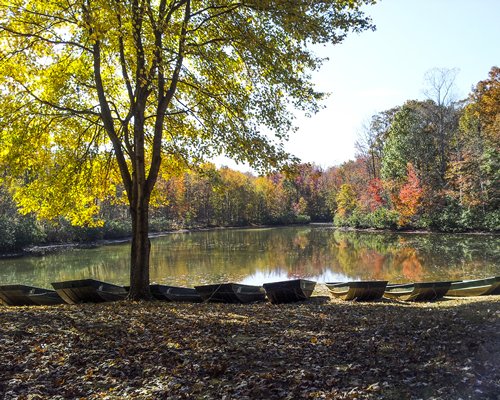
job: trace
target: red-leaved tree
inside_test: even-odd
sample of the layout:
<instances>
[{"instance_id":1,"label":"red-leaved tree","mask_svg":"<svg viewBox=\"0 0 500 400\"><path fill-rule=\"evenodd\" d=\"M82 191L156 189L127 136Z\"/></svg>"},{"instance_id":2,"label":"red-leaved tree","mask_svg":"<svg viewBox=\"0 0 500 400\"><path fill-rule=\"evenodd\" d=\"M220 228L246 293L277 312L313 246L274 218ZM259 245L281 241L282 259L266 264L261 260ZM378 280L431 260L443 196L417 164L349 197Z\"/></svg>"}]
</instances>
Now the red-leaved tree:
<instances>
[{"instance_id":1,"label":"red-leaved tree","mask_svg":"<svg viewBox=\"0 0 500 400\"><path fill-rule=\"evenodd\" d=\"M408 162L407 167L407 172L406 183L401 188L399 192L396 208L400 215L399 224L401 226L405 226L410 222L412 217L416 214L421 203L421 199L423 195L423 190L421 186L420 181L412 164Z\"/></svg>"}]
</instances>

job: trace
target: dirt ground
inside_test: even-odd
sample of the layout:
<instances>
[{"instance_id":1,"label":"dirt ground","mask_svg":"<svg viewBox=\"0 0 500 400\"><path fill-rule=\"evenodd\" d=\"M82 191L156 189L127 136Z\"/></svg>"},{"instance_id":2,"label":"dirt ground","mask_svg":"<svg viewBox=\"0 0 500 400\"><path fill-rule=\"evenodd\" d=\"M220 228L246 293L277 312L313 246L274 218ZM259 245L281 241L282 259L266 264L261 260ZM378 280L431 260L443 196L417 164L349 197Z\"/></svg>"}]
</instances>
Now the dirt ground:
<instances>
[{"instance_id":1,"label":"dirt ground","mask_svg":"<svg viewBox=\"0 0 500 400\"><path fill-rule=\"evenodd\" d=\"M125 302L44 307L0 307L0 399L341 399L500 399L500 296L479 297L455 300L447 299L430 303L406 303L390 300L366 303L346 302L330 298L326 288L320 286L311 301L277 306L267 303L246 305Z\"/></svg>"}]
</instances>

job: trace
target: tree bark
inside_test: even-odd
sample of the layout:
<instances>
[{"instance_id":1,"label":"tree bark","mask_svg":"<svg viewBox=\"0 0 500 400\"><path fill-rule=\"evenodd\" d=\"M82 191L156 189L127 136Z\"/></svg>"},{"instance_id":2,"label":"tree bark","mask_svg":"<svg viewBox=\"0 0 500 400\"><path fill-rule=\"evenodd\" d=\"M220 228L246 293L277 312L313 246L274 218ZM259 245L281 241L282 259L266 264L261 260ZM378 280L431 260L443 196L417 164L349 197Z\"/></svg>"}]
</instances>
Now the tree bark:
<instances>
[{"instance_id":1,"label":"tree bark","mask_svg":"<svg viewBox=\"0 0 500 400\"><path fill-rule=\"evenodd\" d=\"M139 199L131 206L132 232L131 255L130 282L130 291L128 297L131 300L147 300L151 299L151 295L149 287L149 272L150 240L148 235L149 229L149 224L148 201L143 199Z\"/></svg>"}]
</instances>

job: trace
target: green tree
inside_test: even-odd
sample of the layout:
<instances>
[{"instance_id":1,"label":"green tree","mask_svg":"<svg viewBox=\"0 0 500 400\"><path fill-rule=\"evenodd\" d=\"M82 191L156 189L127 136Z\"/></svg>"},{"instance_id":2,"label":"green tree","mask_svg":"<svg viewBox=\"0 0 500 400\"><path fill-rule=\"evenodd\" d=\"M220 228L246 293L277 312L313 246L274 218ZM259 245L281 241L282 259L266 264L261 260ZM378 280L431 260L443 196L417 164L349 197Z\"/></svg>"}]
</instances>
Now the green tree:
<instances>
[{"instance_id":1,"label":"green tree","mask_svg":"<svg viewBox=\"0 0 500 400\"><path fill-rule=\"evenodd\" d=\"M279 167L290 158L281 145L291 127L290 105L310 113L316 111L322 95L314 90L310 75L322 62L309 51L311 44L341 42L349 31L361 31L370 27L370 21L360 10L361 5L375 3L371 0L299 0L295 1L253 0L246 2L183 0L95 0L55 1L13 0L0 4L0 18L1 162L9 168L10 184L16 188L16 200L24 212L35 212L47 218L65 214L76 224L92 223L99 207L97 199L116 194L116 184L121 183L130 208L132 227L130 299L149 298L149 207L157 179L161 174L181 169L187 163L196 163L206 157L222 153L258 168ZM276 135L272 140L260 132L264 125Z\"/></svg>"},{"instance_id":2,"label":"green tree","mask_svg":"<svg viewBox=\"0 0 500 400\"><path fill-rule=\"evenodd\" d=\"M407 101L395 115L389 130L384 146L381 167L381 174L383 179L401 182L406 178L406 167L408 162L414 166L418 176L426 185L430 192L438 192L445 187L445 175L449 154L449 146L453 139L458 127L457 110L452 106L447 107L437 104L431 100L425 101Z\"/></svg>"},{"instance_id":3,"label":"green tree","mask_svg":"<svg viewBox=\"0 0 500 400\"><path fill-rule=\"evenodd\" d=\"M429 127L424 115L424 110L422 102L414 101L410 101L405 103L395 115L388 132L387 138L384 144L381 171L382 178L388 180L403 181L406 176L406 167L408 162L414 163L417 158L418 160L417 168L420 174L426 166L432 164L435 157L434 150L432 146L432 138L429 132Z\"/></svg>"}]
</instances>

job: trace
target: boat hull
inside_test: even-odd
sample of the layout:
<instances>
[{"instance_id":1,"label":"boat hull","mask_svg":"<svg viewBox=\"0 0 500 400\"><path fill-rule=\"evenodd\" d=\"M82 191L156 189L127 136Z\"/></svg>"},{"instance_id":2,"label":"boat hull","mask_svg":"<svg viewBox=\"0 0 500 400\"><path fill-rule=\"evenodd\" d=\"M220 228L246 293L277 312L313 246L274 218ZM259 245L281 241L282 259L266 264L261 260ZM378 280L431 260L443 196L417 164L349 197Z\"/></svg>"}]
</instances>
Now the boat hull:
<instances>
[{"instance_id":1,"label":"boat hull","mask_svg":"<svg viewBox=\"0 0 500 400\"><path fill-rule=\"evenodd\" d=\"M297 279L295 280L283 281L279 282L265 283L263 286L270 301L272 304L288 303L307 300L311 296L317 282L301 279Z\"/></svg>"},{"instance_id":2,"label":"boat hull","mask_svg":"<svg viewBox=\"0 0 500 400\"><path fill-rule=\"evenodd\" d=\"M194 288L189 288L170 286L166 285L152 284L150 287L151 293L155 299L163 301L184 302L189 302L198 303L203 301L202 297L199 294Z\"/></svg>"},{"instance_id":3,"label":"boat hull","mask_svg":"<svg viewBox=\"0 0 500 400\"><path fill-rule=\"evenodd\" d=\"M367 301L371 301L380 299L383 297L388 281L352 281L354 282L338 283L326 283L326 285L333 295L344 300Z\"/></svg>"},{"instance_id":4,"label":"boat hull","mask_svg":"<svg viewBox=\"0 0 500 400\"><path fill-rule=\"evenodd\" d=\"M110 287L106 284L100 286L97 290L97 294L106 302L111 302L125 300L128 294L128 290L123 287L119 286L115 287Z\"/></svg>"},{"instance_id":5,"label":"boat hull","mask_svg":"<svg viewBox=\"0 0 500 400\"><path fill-rule=\"evenodd\" d=\"M31 291L27 295L30 300L37 305L45 306L62 304L66 303L59 295L56 291L52 290L44 290L44 292Z\"/></svg>"},{"instance_id":6,"label":"boat hull","mask_svg":"<svg viewBox=\"0 0 500 400\"><path fill-rule=\"evenodd\" d=\"M223 284L218 284L195 286L196 291L202 297L203 301L229 303L247 303L265 301L265 292L263 288L259 286L255 286L232 283L225 283Z\"/></svg>"},{"instance_id":7,"label":"boat hull","mask_svg":"<svg viewBox=\"0 0 500 400\"><path fill-rule=\"evenodd\" d=\"M451 282L447 281L445 282L420 282L412 284L398 285L388 285L384 294L385 297L406 301L430 301L442 298L448 291L451 285Z\"/></svg>"},{"instance_id":8,"label":"boat hull","mask_svg":"<svg viewBox=\"0 0 500 400\"><path fill-rule=\"evenodd\" d=\"M489 278L474 280L455 282L452 283L446 295L447 296L460 297L477 296L492 295L496 295L500 294L500 277L493 277Z\"/></svg>"},{"instance_id":9,"label":"boat hull","mask_svg":"<svg viewBox=\"0 0 500 400\"><path fill-rule=\"evenodd\" d=\"M4 285L0 286L0 304L15 306L40 305L48 305L63 304L64 302L56 292L52 290L25 285L13 284L15 285Z\"/></svg>"},{"instance_id":10,"label":"boat hull","mask_svg":"<svg viewBox=\"0 0 500 400\"><path fill-rule=\"evenodd\" d=\"M51 284L63 300L70 304L76 304L89 302L94 303L122 300L126 298L128 292L125 287L112 284L91 279L85 279L79 280L56 282Z\"/></svg>"}]
</instances>

